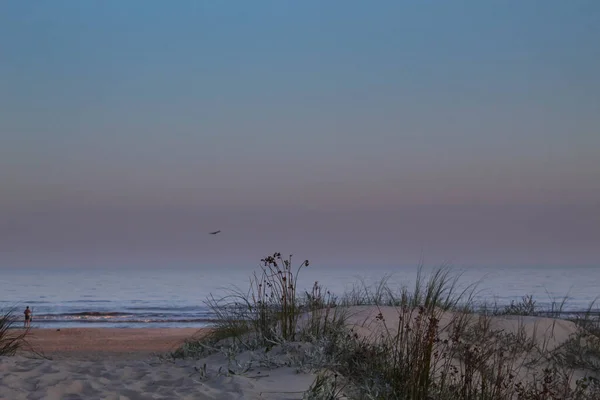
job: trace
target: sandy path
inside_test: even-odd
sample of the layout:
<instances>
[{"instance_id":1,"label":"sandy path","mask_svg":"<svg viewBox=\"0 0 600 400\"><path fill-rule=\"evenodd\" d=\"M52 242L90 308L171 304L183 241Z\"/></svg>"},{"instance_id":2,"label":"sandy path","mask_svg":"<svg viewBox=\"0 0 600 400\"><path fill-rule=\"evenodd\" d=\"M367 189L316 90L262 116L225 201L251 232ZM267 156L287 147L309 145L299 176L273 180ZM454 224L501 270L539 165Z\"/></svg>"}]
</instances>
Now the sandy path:
<instances>
[{"instance_id":1,"label":"sandy path","mask_svg":"<svg viewBox=\"0 0 600 400\"><path fill-rule=\"evenodd\" d=\"M187 328L149 328L145 329L93 328L64 328L59 330L53 329L32 329L27 339L34 350L48 356L63 358L78 358L91 359L99 357L142 358L154 353L164 353L174 350L187 339L207 333L207 329Z\"/></svg>"}]
</instances>

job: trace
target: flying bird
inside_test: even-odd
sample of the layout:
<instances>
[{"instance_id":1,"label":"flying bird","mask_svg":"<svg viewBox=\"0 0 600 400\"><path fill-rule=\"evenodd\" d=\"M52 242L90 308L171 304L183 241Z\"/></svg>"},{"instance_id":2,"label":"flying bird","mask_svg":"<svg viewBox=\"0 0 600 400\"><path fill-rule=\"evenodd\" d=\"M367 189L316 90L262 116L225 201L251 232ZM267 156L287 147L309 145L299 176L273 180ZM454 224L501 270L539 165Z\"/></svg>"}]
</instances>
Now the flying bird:
<instances>
[{"instance_id":1,"label":"flying bird","mask_svg":"<svg viewBox=\"0 0 600 400\"><path fill-rule=\"evenodd\" d=\"M219 230L215 231L208 233L211 235L215 235L220 233L221 231L222 230Z\"/></svg>"}]
</instances>

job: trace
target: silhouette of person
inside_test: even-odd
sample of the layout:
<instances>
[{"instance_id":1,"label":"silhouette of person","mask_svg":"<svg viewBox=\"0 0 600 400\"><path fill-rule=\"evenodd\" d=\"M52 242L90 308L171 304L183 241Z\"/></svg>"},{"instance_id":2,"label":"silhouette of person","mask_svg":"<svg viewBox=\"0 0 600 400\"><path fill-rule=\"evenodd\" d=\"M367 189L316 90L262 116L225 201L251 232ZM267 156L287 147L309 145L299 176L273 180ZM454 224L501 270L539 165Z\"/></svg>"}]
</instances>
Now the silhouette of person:
<instances>
[{"instance_id":1,"label":"silhouette of person","mask_svg":"<svg viewBox=\"0 0 600 400\"><path fill-rule=\"evenodd\" d=\"M27 306L24 312L25 319L24 324L24 328L28 328L30 325L32 314L31 310L30 310L29 306Z\"/></svg>"}]
</instances>

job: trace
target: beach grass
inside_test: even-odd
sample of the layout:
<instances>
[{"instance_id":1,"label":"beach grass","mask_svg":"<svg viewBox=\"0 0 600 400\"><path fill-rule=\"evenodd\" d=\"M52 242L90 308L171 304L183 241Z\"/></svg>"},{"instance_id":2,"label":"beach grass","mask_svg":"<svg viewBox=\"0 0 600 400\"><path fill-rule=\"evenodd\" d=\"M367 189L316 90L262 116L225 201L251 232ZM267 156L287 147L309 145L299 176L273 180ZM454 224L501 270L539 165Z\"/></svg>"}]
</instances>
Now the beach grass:
<instances>
[{"instance_id":1,"label":"beach grass","mask_svg":"<svg viewBox=\"0 0 600 400\"><path fill-rule=\"evenodd\" d=\"M531 295L505 306L483 306L474 302L476 284L460 289L459 278L448 266L442 266L425 278L422 268L418 268L417 278L413 287L390 288L387 276L371 288L362 282L338 299L316 282L311 291L300 292L296 285L299 273L310 264L306 260L294 268L291 257L283 258L279 252L262 259L258 272L252 275L248 291L234 289L222 298L209 297L206 303L216 315L217 321L210 336L201 340L189 341L174 353L174 357L202 357L215 352L226 352L231 359L245 350L284 348L298 342L308 343L306 354L294 357L298 369L316 373L316 379L305 395L305 399L403 399L418 400L441 399L505 400L600 399L600 323L591 308L584 315L561 324L560 318L568 298L553 302L550 309L540 309ZM576 328L564 343L558 343L553 335L566 324Z\"/></svg>"},{"instance_id":2,"label":"beach grass","mask_svg":"<svg viewBox=\"0 0 600 400\"><path fill-rule=\"evenodd\" d=\"M15 308L10 308L0 314L0 356L11 356L16 354L21 349L27 347L27 336L29 333L29 329L17 329L18 320L14 312Z\"/></svg>"},{"instance_id":3,"label":"beach grass","mask_svg":"<svg viewBox=\"0 0 600 400\"><path fill-rule=\"evenodd\" d=\"M244 291L238 288L231 288L226 295L218 298L211 294L205 303L214 314L216 321L210 333L200 341L189 341L174 353L176 357L195 357L215 351L215 346L235 346L247 350L276 345L297 340L313 340L331 334L345 324L343 309L336 307L337 298L316 282L310 292L306 291L301 293L297 292L297 281L300 271L309 266L309 261L305 260L295 267L290 256L284 259L279 252L261 259L259 271L254 273L250 278L248 291ZM301 330L299 325L302 321Z\"/></svg>"}]
</instances>

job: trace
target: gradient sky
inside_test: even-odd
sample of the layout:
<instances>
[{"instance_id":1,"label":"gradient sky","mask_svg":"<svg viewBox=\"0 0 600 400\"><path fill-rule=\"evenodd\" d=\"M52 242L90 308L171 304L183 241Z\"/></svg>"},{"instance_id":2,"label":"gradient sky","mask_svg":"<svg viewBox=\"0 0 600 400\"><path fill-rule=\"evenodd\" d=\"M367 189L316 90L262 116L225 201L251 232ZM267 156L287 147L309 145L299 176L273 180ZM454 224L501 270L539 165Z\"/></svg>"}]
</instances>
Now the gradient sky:
<instances>
[{"instance_id":1,"label":"gradient sky","mask_svg":"<svg viewBox=\"0 0 600 400\"><path fill-rule=\"evenodd\" d=\"M271 251L290 252L328 264L363 263L416 263L422 252L428 261L478 265L600 264L600 1L578 1L252 1L226 2L176 1L4 1L0 13L0 267L38 266L201 265L248 263ZM205 232L221 228L223 235L210 238Z\"/></svg>"}]
</instances>

